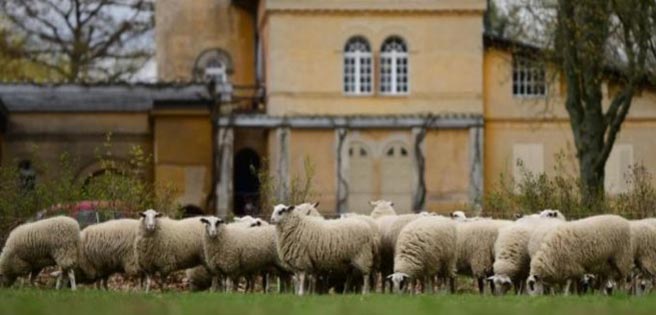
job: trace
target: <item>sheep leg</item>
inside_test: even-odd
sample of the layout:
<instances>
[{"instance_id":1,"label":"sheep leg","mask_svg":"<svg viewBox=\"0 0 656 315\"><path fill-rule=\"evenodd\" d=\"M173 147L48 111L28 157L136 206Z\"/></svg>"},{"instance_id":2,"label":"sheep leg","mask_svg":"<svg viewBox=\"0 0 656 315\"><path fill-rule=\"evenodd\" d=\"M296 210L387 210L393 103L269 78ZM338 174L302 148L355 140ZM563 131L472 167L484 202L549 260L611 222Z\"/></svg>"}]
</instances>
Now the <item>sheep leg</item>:
<instances>
[{"instance_id":1,"label":"sheep leg","mask_svg":"<svg viewBox=\"0 0 656 315\"><path fill-rule=\"evenodd\" d=\"M424 292L427 294L431 294L435 293L433 291L434 277L432 276L427 276L424 281L425 281L425 285Z\"/></svg>"},{"instance_id":2,"label":"sheep leg","mask_svg":"<svg viewBox=\"0 0 656 315\"><path fill-rule=\"evenodd\" d=\"M210 289L211 292L216 292L218 288L218 276L214 275L213 277L212 275L212 281Z\"/></svg>"},{"instance_id":3,"label":"sheep leg","mask_svg":"<svg viewBox=\"0 0 656 315\"><path fill-rule=\"evenodd\" d=\"M76 288L75 273L73 269L69 269L67 273L68 273L68 278L70 282L71 288L72 291L76 291Z\"/></svg>"},{"instance_id":4,"label":"sheep leg","mask_svg":"<svg viewBox=\"0 0 656 315\"><path fill-rule=\"evenodd\" d=\"M298 282L298 286L297 295L301 296L304 295L304 289L306 277L306 273L304 272L298 272L297 274Z\"/></svg>"},{"instance_id":5,"label":"sheep leg","mask_svg":"<svg viewBox=\"0 0 656 315\"><path fill-rule=\"evenodd\" d=\"M449 290L451 294L454 294L456 291L456 280L455 276L449 276Z\"/></svg>"},{"instance_id":6,"label":"sheep leg","mask_svg":"<svg viewBox=\"0 0 656 315\"><path fill-rule=\"evenodd\" d=\"M56 290L57 290L61 289L63 277L63 272L60 272L57 277L56 284Z\"/></svg>"},{"instance_id":7,"label":"sheep leg","mask_svg":"<svg viewBox=\"0 0 656 315\"><path fill-rule=\"evenodd\" d=\"M479 292L480 295L484 295L485 291L485 282L484 278L480 277L477 277L476 280ZM491 282L493 282L492 280Z\"/></svg>"},{"instance_id":8,"label":"sheep leg","mask_svg":"<svg viewBox=\"0 0 656 315\"><path fill-rule=\"evenodd\" d=\"M32 287L36 287L36 280L40 272L40 270L34 270L30 273L29 280L30 284Z\"/></svg>"},{"instance_id":9,"label":"sheep leg","mask_svg":"<svg viewBox=\"0 0 656 315\"><path fill-rule=\"evenodd\" d=\"M270 279L269 278L269 272L265 272L263 273L262 274L262 292L266 294L267 293L269 292Z\"/></svg>"},{"instance_id":10,"label":"sheep leg","mask_svg":"<svg viewBox=\"0 0 656 315\"><path fill-rule=\"evenodd\" d=\"M368 294L370 290L369 274L364 274L363 276L364 280L363 278L364 283L363 284L363 288L362 293L364 294Z\"/></svg>"},{"instance_id":11,"label":"sheep leg","mask_svg":"<svg viewBox=\"0 0 656 315\"><path fill-rule=\"evenodd\" d=\"M146 274L145 292L148 293L149 293L151 285L152 280L152 276L150 274Z\"/></svg>"},{"instance_id":12,"label":"sheep leg","mask_svg":"<svg viewBox=\"0 0 656 315\"><path fill-rule=\"evenodd\" d=\"M571 279L567 279L565 285L563 289L563 293L565 296L569 296L570 295L570 291L571 283L572 283Z\"/></svg>"}]
</instances>

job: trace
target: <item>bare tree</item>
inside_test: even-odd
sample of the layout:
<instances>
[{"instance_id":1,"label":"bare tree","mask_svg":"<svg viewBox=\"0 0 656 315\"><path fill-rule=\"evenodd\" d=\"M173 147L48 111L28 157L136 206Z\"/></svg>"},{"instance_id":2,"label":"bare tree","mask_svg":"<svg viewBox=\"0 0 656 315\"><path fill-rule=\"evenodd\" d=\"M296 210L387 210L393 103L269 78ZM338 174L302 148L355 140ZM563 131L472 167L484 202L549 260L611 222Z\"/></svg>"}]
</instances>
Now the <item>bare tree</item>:
<instances>
[{"instance_id":1,"label":"bare tree","mask_svg":"<svg viewBox=\"0 0 656 315\"><path fill-rule=\"evenodd\" d=\"M542 45L545 49L544 55L547 61L557 66L566 84L566 96L564 105L568 112L576 148L583 194L583 205L594 207L604 196L605 165L635 96L645 83L653 83L654 57L656 53L656 0L612 0L608 1L590 0L524 0L520 2L521 9L513 8L514 37ZM610 104L605 106L601 87L606 82L618 87L610 97Z\"/></svg>"},{"instance_id":2,"label":"bare tree","mask_svg":"<svg viewBox=\"0 0 656 315\"><path fill-rule=\"evenodd\" d=\"M147 38L154 27L153 0L0 0L0 19L7 21L12 35L22 39L21 51L9 52L52 71L65 81L125 80L138 71L152 55L151 41Z\"/></svg>"}]
</instances>

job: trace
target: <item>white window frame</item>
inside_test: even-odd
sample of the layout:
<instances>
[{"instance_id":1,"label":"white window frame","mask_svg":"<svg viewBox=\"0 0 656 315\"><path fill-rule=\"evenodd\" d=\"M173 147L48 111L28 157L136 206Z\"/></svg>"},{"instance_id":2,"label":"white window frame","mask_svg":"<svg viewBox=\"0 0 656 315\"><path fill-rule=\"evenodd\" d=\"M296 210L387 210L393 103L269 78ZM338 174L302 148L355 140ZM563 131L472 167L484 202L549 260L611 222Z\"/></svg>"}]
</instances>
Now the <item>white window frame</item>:
<instances>
[{"instance_id":1,"label":"white window frame","mask_svg":"<svg viewBox=\"0 0 656 315\"><path fill-rule=\"evenodd\" d=\"M383 95L389 96L402 95L408 95L410 90L410 72L408 48L406 41L402 38L398 36L391 36L384 41L381 47L380 57L379 86L379 92ZM399 84L399 77L398 77L400 69L403 65L399 64L403 60L405 64L405 90L401 92ZM384 91L385 82L384 81L386 74L383 73L385 61L389 61L389 91ZM402 44L403 50L401 51L393 49L394 50L385 51L386 47L390 42L398 40Z\"/></svg>"},{"instance_id":2,"label":"white window frame","mask_svg":"<svg viewBox=\"0 0 656 315\"><path fill-rule=\"evenodd\" d=\"M548 92L546 78L546 66L542 63L529 57L513 54L511 80L511 90L513 97L524 98L546 98Z\"/></svg>"},{"instance_id":3,"label":"white window frame","mask_svg":"<svg viewBox=\"0 0 656 315\"><path fill-rule=\"evenodd\" d=\"M227 70L227 66L222 61L217 59L213 59L208 62L204 69L204 73L203 73L205 80L209 81L212 78L216 78L215 83L226 83L228 80Z\"/></svg>"},{"instance_id":4,"label":"white window frame","mask_svg":"<svg viewBox=\"0 0 656 315\"><path fill-rule=\"evenodd\" d=\"M349 39L344 47L342 68L343 72L342 80L343 88L342 90L345 95L353 96L372 95L374 90L373 69L373 59L370 45L367 39L361 36L354 36ZM347 62L352 60L353 66L352 81L350 90L347 89L348 86L346 81L347 75L352 75L347 73ZM368 91L362 81L366 78L363 74L363 60L368 60L369 65L369 69L366 75L369 81ZM359 50L351 51L349 50L349 46L353 44L357 44L357 41L362 41L366 47L366 51Z\"/></svg>"}]
</instances>

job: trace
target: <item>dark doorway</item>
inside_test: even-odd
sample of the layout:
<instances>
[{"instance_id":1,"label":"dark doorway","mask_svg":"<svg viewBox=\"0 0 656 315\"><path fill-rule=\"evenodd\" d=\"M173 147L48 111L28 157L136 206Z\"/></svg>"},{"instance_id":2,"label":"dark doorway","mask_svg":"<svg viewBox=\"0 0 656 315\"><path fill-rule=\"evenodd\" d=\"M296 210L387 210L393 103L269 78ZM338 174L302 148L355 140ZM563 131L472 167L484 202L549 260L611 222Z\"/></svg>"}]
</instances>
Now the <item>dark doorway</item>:
<instances>
[{"instance_id":1,"label":"dark doorway","mask_svg":"<svg viewBox=\"0 0 656 315\"><path fill-rule=\"evenodd\" d=\"M234 194L234 213L236 216L251 215L255 215L259 214L259 192L260 184L258 176L260 169L260 158L254 150L246 148L237 152L234 158L233 180Z\"/></svg>"}]
</instances>

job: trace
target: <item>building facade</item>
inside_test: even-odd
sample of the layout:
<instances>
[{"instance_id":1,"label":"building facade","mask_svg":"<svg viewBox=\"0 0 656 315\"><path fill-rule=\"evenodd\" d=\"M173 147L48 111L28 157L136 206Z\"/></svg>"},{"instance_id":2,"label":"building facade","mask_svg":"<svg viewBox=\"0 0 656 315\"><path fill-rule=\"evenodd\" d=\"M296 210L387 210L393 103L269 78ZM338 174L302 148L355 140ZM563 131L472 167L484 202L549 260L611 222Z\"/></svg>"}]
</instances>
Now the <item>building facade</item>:
<instances>
[{"instance_id":1,"label":"building facade","mask_svg":"<svg viewBox=\"0 0 656 315\"><path fill-rule=\"evenodd\" d=\"M274 182L276 201L288 200L295 178L304 178L308 161L313 167L313 186L324 213L369 212L369 200L392 199L400 213L422 210L446 212L468 205L478 208L484 191L492 189L502 173L519 178L524 170L550 173L562 161L575 168L574 148L567 114L562 106L564 90L556 71L513 49L506 40L484 35L483 22L486 0L421 0L406 2L389 0L333 1L307 0L158 0L156 7L156 53L159 80L166 83L132 86L2 85L0 95L7 109L5 133L0 133L2 164L21 159L30 143L41 142L54 154L67 151L89 154L90 147L101 143L105 132L113 132L119 148L138 143L154 156L153 180L175 183L181 205L197 206L220 215L254 214L259 195L258 170L267 170ZM650 170L656 169L653 131L656 126L656 92L646 86L635 100L607 166L607 189L613 193L627 191L623 175L633 163L642 163ZM95 173L93 164L79 170L82 177ZM616 87L609 83L604 90L608 101Z\"/></svg>"}]
</instances>

